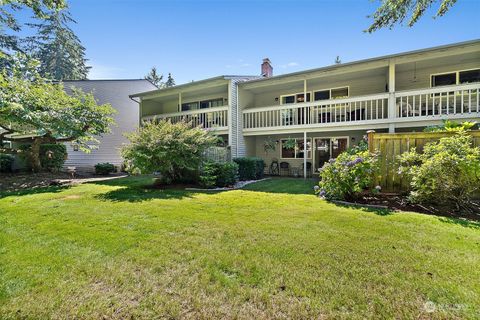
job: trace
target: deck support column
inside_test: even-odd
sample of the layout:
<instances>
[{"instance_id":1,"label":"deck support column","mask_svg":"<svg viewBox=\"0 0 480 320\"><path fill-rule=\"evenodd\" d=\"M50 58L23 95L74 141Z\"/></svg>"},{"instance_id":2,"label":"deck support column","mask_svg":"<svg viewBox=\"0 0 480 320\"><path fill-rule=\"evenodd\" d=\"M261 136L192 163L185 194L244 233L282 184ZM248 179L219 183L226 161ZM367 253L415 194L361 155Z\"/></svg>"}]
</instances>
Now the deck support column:
<instances>
[{"instance_id":1,"label":"deck support column","mask_svg":"<svg viewBox=\"0 0 480 320\"><path fill-rule=\"evenodd\" d=\"M308 178L307 177L307 133L308 132L304 131L304 163L303 167L304 175L304 179Z\"/></svg>"},{"instance_id":2,"label":"deck support column","mask_svg":"<svg viewBox=\"0 0 480 320\"><path fill-rule=\"evenodd\" d=\"M388 106L389 131L389 133L394 133L395 131L395 124L396 112L395 107L396 103L395 92L395 72L396 74L395 67L395 62L392 58L389 62L388 71L388 87L389 91Z\"/></svg>"},{"instance_id":3,"label":"deck support column","mask_svg":"<svg viewBox=\"0 0 480 320\"><path fill-rule=\"evenodd\" d=\"M182 110L182 95L181 91L178 95L179 106L178 107L178 112L181 112Z\"/></svg>"}]
</instances>

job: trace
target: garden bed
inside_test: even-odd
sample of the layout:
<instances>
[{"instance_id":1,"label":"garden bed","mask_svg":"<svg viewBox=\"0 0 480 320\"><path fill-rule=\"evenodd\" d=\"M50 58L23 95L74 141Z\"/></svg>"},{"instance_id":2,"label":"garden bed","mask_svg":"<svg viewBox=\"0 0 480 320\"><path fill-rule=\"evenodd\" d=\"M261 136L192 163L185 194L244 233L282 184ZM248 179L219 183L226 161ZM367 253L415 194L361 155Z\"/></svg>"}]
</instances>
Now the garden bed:
<instances>
[{"instance_id":1,"label":"garden bed","mask_svg":"<svg viewBox=\"0 0 480 320\"><path fill-rule=\"evenodd\" d=\"M428 214L432 215L456 218L465 218L471 220L480 221L480 201L476 201L475 204L477 209L477 213L462 213L454 211L450 209L438 206L426 206L410 203L407 198L408 197L399 194L385 193L381 193L376 195L366 194L351 204L363 206L362 205L374 207L375 206L397 211L410 211Z\"/></svg>"}]
</instances>

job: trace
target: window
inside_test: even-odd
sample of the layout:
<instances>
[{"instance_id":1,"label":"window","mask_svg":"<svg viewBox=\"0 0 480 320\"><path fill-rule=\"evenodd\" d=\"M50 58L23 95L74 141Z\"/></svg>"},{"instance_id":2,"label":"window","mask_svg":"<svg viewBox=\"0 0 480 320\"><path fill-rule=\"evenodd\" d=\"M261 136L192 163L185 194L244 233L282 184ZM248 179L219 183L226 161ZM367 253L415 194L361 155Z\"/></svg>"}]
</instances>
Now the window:
<instances>
[{"instance_id":1,"label":"window","mask_svg":"<svg viewBox=\"0 0 480 320\"><path fill-rule=\"evenodd\" d=\"M198 108L198 104L200 103L196 102L191 102L187 103L183 103L182 106L182 111L186 111L199 109Z\"/></svg>"},{"instance_id":2,"label":"window","mask_svg":"<svg viewBox=\"0 0 480 320\"><path fill-rule=\"evenodd\" d=\"M476 70L460 71L459 74L459 84L462 84L476 82L480 82L480 69L474 69Z\"/></svg>"},{"instance_id":3,"label":"window","mask_svg":"<svg viewBox=\"0 0 480 320\"><path fill-rule=\"evenodd\" d=\"M223 106L224 104L223 98L217 98L215 99L205 100L201 101L197 101L185 103L182 104L182 111L186 111L193 110L209 108Z\"/></svg>"},{"instance_id":4,"label":"window","mask_svg":"<svg viewBox=\"0 0 480 320\"><path fill-rule=\"evenodd\" d=\"M311 101L311 93L309 92L307 92L307 100L306 102L304 97L305 95L304 93L300 93L282 96L281 97L281 104L287 104L300 103L307 102Z\"/></svg>"},{"instance_id":5,"label":"window","mask_svg":"<svg viewBox=\"0 0 480 320\"><path fill-rule=\"evenodd\" d=\"M480 82L480 69L471 69L473 70L453 71L448 73L440 74L435 74L431 75L431 87L443 86L450 85L465 84L477 82Z\"/></svg>"},{"instance_id":6,"label":"window","mask_svg":"<svg viewBox=\"0 0 480 320\"><path fill-rule=\"evenodd\" d=\"M456 83L456 74L455 72L453 73L444 74L436 75L432 75L431 84L432 82L432 87L442 86L449 85L455 85Z\"/></svg>"},{"instance_id":7,"label":"window","mask_svg":"<svg viewBox=\"0 0 480 320\"><path fill-rule=\"evenodd\" d=\"M334 88L323 90L315 91L314 94L314 99L315 101L332 99L345 98L349 96L349 88L348 86L346 87Z\"/></svg>"},{"instance_id":8,"label":"window","mask_svg":"<svg viewBox=\"0 0 480 320\"><path fill-rule=\"evenodd\" d=\"M284 159L303 159L304 155L304 140L302 139L293 139L295 142L295 147L293 148L287 148L286 149L285 144L289 139L282 139L281 142L281 158ZM307 158L311 160L311 153L312 147L311 138L307 138Z\"/></svg>"}]
</instances>

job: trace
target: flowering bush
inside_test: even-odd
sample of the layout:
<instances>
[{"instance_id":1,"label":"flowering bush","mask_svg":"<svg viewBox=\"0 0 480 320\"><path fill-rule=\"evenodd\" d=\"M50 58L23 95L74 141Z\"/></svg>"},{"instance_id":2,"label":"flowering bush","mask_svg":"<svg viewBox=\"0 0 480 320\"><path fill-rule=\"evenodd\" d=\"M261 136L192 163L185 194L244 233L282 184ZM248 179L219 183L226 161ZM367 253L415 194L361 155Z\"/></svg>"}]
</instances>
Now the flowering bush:
<instances>
[{"instance_id":1,"label":"flowering bush","mask_svg":"<svg viewBox=\"0 0 480 320\"><path fill-rule=\"evenodd\" d=\"M374 176L378 168L378 163L376 154L371 153L363 147L349 150L340 154L336 159L331 159L320 169L320 179L319 186L315 190L319 196L327 199L346 200L354 200L363 191L367 189L372 185Z\"/></svg>"},{"instance_id":2,"label":"flowering bush","mask_svg":"<svg viewBox=\"0 0 480 320\"><path fill-rule=\"evenodd\" d=\"M463 130L453 136L444 138L436 142L426 144L422 155L414 149L399 156L400 164L399 173L409 178L411 191L409 197L412 202L417 203L443 205L461 211L470 211L475 210L471 199L480 191L480 147L473 147L473 138Z\"/></svg>"}]
</instances>

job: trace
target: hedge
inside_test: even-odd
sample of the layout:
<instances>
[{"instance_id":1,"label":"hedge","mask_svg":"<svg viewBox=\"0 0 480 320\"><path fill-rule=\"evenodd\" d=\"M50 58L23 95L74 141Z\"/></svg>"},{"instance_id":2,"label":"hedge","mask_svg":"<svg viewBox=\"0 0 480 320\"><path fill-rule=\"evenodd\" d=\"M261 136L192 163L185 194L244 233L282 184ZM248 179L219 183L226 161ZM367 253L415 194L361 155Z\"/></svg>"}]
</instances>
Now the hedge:
<instances>
[{"instance_id":1,"label":"hedge","mask_svg":"<svg viewBox=\"0 0 480 320\"><path fill-rule=\"evenodd\" d=\"M11 172L14 160L14 157L8 154L0 154L0 172L4 172L3 173L7 172Z\"/></svg>"},{"instance_id":2,"label":"hedge","mask_svg":"<svg viewBox=\"0 0 480 320\"><path fill-rule=\"evenodd\" d=\"M107 175L111 173L115 172L115 167L113 164L109 163L99 163L95 165L95 173L99 175Z\"/></svg>"},{"instance_id":3,"label":"hedge","mask_svg":"<svg viewBox=\"0 0 480 320\"><path fill-rule=\"evenodd\" d=\"M243 181L248 180L257 180L263 178L264 168L264 163L263 159L256 157L242 157L234 159L234 162L238 164L239 168L239 179Z\"/></svg>"}]
</instances>

